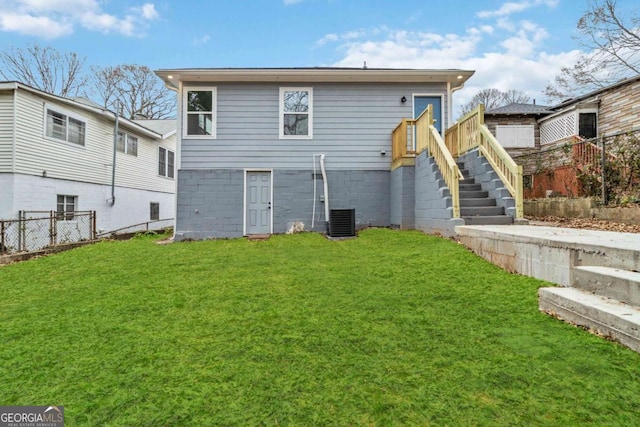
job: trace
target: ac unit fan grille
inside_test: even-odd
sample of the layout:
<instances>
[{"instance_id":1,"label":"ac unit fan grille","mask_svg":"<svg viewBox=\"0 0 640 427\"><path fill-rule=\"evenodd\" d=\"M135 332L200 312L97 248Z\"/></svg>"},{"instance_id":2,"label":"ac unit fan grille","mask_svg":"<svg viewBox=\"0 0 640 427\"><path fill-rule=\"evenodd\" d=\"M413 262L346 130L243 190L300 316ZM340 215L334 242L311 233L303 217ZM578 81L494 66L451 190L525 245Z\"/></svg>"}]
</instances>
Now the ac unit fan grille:
<instances>
[{"instance_id":1,"label":"ac unit fan grille","mask_svg":"<svg viewBox=\"0 0 640 427\"><path fill-rule=\"evenodd\" d=\"M356 235L355 224L355 209L330 209L329 234L332 237L352 237Z\"/></svg>"}]
</instances>

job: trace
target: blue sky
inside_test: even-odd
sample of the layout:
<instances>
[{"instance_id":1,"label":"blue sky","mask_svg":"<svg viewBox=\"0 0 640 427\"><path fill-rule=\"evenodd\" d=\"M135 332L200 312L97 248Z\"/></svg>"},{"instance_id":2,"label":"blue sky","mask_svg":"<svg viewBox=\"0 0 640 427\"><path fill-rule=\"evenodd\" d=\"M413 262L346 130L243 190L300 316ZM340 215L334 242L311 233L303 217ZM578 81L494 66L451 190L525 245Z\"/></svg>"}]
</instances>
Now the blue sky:
<instances>
[{"instance_id":1,"label":"blue sky","mask_svg":"<svg viewBox=\"0 0 640 427\"><path fill-rule=\"evenodd\" d=\"M465 102L479 89L491 87L524 91L541 104L544 100L542 91L563 66L571 65L581 48L574 39L576 23L586 8L588 0L488 0L482 1L460 0L397 0L393 1L365 0L226 0L222 1L186 0L175 1L157 0L126 1L114 0L0 0L0 49L28 46L33 43L50 46L62 51L73 51L86 58L86 65L115 65L127 63L146 65L152 68L361 66L365 60L369 67L436 68L456 68L477 70L464 89L455 95L456 105ZM634 0L618 0L621 7L637 7Z\"/></svg>"}]
</instances>

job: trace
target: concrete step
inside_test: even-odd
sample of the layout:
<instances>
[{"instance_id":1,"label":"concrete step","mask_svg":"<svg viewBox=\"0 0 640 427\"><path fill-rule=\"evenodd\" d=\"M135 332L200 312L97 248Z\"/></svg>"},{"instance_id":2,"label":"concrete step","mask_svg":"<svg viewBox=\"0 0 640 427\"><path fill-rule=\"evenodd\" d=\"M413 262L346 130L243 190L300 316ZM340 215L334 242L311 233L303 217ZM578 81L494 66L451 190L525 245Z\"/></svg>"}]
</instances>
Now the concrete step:
<instances>
[{"instance_id":1,"label":"concrete step","mask_svg":"<svg viewBox=\"0 0 640 427\"><path fill-rule=\"evenodd\" d=\"M574 268L573 285L574 287L594 293L598 295L609 297L628 304L640 307L640 272L628 271L610 267L592 266L578 266Z\"/></svg>"},{"instance_id":2,"label":"concrete step","mask_svg":"<svg viewBox=\"0 0 640 427\"><path fill-rule=\"evenodd\" d=\"M482 191L482 187L481 184L469 183L460 183L459 186L459 190L462 191Z\"/></svg>"},{"instance_id":3,"label":"concrete step","mask_svg":"<svg viewBox=\"0 0 640 427\"><path fill-rule=\"evenodd\" d=\"M492 198L474 198L464 199L460 198L460 207L467 207L490 206L496 206L496 200Z\"/></svg>"},{"instance_id":4,"label":"concrete step","mask_svg":"<svg viewBox=\"0 0 640 427\"><path fill-rule=\"evenodd\" d=\"M539 309L542 311L574 324L588 328L603 336L613 339L635 351L640 352L640 309L620 302L616 300L596 295L586 291L570 287L559 287L555 288L540 288L538 292L539 296Z\"/></svg>"},{"instance_id":5,"label":"concrete step","mask_svg":"<svg viewBox=\"0 0 640 427\"><path fill-rule=\"evenodd\" d=\"M461 191L463 190L459 191L459 196L461 199L463 198L467 199L472 198L487 198L488 196L488 192L486 191Z\"/></svg>"},{"instance_id":6,"label":"concrete step","mask_svg":"<svg viewBox=\"0 0 640 427\"><path fill-rule=\"evenodd\" d=\"M503 215L497 215L493 216L460 216L465 222L465 226L478 225L506 225L513 224L513 219L511 216Z\"/></svg>"},{"instance_id":7,"label":"concrete step","mask_svg":"<svg viewBox=\"0 0 640 427\"><path fill-rule=\"evenodd\" d=\"M504 215L504 208L497 206L477 206L473 207L460 207L460 216L464 217L473 216L493 216Z\"/></svg>"}]
</instances>

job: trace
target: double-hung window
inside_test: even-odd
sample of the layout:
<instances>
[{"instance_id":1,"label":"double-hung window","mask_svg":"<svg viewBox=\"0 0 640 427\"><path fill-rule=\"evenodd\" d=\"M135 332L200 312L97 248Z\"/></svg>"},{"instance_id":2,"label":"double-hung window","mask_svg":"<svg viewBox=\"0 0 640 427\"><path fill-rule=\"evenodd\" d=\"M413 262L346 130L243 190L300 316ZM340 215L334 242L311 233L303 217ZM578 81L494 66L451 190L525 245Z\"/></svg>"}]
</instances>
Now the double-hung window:
<instances>
[{"instance_id":1,"label":"double-hung window","mask_svg":"<svg viewBox=\"0 0 640 427\"><path fill-rule=\"evenodd\" d=\"M185 137L197 137L216 138L215 122L216 118L216 99L217 93L216 88L207 87L209 88L185 88L184 93L184 128L183 133Z\"/></svg>"},{"instance_id":2,"label":"double-hung window","mask_svg":"<svg viewBox=\"0 0 640 427\"><path fill-rule=\"evenodd\" d=\"M47 108L46 113L46 136L57 139L84 146L85 144L86 125L84 121L78 119L70 116L59 111Z\"/></svg>"},{"instance_id":3,"label":"double-hung window","mask_svg":"<svg viewBox=\"0 0 640 427\"><path fill-rule=\"evenodd\" d=\"M57 195L56 216L58 220L73 220L77 205L77 196L67 195Z\"/></svg>"},{"instance_id":4,"label":"double-hung window","mask_svg":"<svg viewBox=\"0 0 640 427\"><path fill-rule=\"evenodd\" d=\"M280 92L280 138L288 138L311 139L313 135L313 97L312 88L293 88L281 87Z\"/></svg>"},{"instance_id":5,"label":"double-hung window","mask_svg":"<svg viewBox=\"0 0 640 427\"><path fill-rule=\"evenodd\" d=\"M116 150L130 155L137 156L138 146L138 139L135 137L125 133L119 131L116 146Z\"/></svg>"},{"instance_id":6,"label":"double-hung window","mask_svg":"<svg viewBox=\"0 0 640 427\"><path fill-rule=\"evenodd\" d=\"M150 220L159 220L160 218L160 204L157 202L150 202Z\"/></svg>"},{"instance_id":7,"label":"double-hung window","mask_svg":"<svg viewBox=\"0 0 640 427\"><path fill-rule=\"evenodd\" d=\"M174 178L175 158L174 152L163 147L159 147L158 168L158 175L170 178Z\"/></svg>"}]
</instances>

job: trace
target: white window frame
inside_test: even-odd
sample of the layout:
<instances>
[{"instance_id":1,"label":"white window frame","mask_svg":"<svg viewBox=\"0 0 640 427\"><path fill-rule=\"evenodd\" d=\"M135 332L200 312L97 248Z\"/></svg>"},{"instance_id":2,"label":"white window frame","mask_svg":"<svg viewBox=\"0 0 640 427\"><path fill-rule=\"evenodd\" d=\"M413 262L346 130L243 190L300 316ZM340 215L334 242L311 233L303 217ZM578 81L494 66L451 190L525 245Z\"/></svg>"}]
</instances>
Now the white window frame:
<instances>
[{"instance_id":1,"label":"white window frame","mask_svg":"<svg viewBox=\"0 0 640 427\"><path fill-rule=\"evenodd\" d=\"M159 146L158 149L158 155L157 172L159 176L170 179L175 179L175 167L176 159L175 152L165 147ZM169 166L169 153L173 153L173 164L171 168ZM164 166L164 175L160 171L160 166L163 162ZM162 150L164 150L164 156L161 154ZM171 174L168 173L171 169Z\"/></svg>"},{"instance_id":2,"label":"white window frame","mask_svg":"<svg viewBox=\"0 0 640 427\"><path fill-rule=\"evenodd\" d=\"M217 87L207 86L183 86L183 102L182 106L183 124L182 128L183 130L183 138L196 139L217 139ZM212 111L188 112L188 93L195 91L207 91L212 93ZM188 115L204 114L202 113L210 113L212 116L211 131L211 135L188 134Z\"/></svg>"},{"instance_id":3,"label":"white window frame","mask_svg":"<svg viewBox=\"0 0 640 427\"><path fill-rule=\"evenodd\" d=\"M74 220L74 212L78 211L78 196L74 195L56 194L56 217L58 220L67 221ZM63 198L62 205L63 210L61 211L59 210L60 202L57 200L61 197ZM73 210L69 212L68 208L70 205L73 206Z\"/></svg>"},{"instance_id":4,"label":"white window frame","mask_svg":"<svg viewBox=\"0 0 640 427\"><path fill-rule=\"evenodd\" d=\"M57 105L45 104L44 107L44 124L43 129L45 138L54 141L61 141L69 144L75 147L85 147L87 138L87 121L81 116L63 108L58 107ZM49 111L64 116L64 131L65 135L64 139L53 135L49 135ZM80 143L69 140L69 126L70 118L81 123L83 131L82 136L82 142Z\"/></svg>"},{"instance_id":5,"label":"white window frame","mask_svg":"<svg viewBox=\"0 0 640 427\"><path fill-rule=\"evenodd\" d=\"M313 139L313 87L280 87L279 96L279 139ZM284 135L284 114L308 114L308 135ZM309 105L307 112L284 112L284 92L295 92L297 91L304 91L308 92Z\"/></svg>"},{"instance_id":6,"label":"white window frame","mask_svg":"<svg viewBox=\"0 0 640 427\"><path fill-rule=\"evenodd\" d=\"M138 138L125 132L118 130L118 144L116 144L116 150L119 152L137 157L138 147ZM120 149L119 145L121 136L123 141L123 149ZM132 147L135 147L135 153L134 151ZM134 141L130 140L136 140Z\"/></svg>"}]
</instances>

